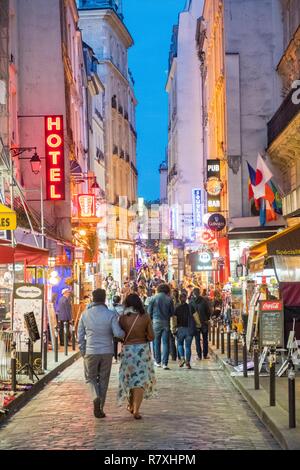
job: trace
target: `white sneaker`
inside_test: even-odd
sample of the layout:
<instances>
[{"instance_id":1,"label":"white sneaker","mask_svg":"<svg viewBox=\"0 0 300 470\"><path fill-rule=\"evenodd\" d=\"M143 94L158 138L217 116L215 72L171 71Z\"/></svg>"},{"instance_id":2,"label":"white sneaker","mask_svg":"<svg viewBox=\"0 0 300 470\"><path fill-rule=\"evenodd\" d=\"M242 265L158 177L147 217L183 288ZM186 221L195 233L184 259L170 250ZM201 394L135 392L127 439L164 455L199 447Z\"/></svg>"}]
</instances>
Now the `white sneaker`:
<instances>
[{"instance_id":1,"label":"white sneaker","mask_svg":"<svg viewBox=\"0 0 300 470\"><path fill-rule=\"evenodd\" d=\"M163 369L166 370L170 370L170 369L167 365L163 365Z\"/></svg>"},{"instance_id":2,"label":"white sneaker","mask_svg":"<svg viewBox=\"0 0 300 470\"><path fill-rule=\"evenodd\" d=\"M154 362L154 364L155 366L160 368L161 366L161 364L159 363Z\"/></svg>"}]
</instances>

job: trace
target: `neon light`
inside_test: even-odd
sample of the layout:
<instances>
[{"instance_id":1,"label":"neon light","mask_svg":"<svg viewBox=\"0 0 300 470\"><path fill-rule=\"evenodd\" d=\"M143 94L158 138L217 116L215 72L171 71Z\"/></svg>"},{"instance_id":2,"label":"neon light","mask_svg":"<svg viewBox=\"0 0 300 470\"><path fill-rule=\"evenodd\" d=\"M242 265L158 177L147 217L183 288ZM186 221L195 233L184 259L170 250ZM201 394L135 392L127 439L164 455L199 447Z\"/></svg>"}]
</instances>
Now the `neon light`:
<instances>
[{"instance_id":1,"label":"neon light","mask_svg":"<svg viewBox=\"0 0 300 470\"><path fill-rule=\"evenodd\" d=\"M65 200L65 182L64 159L63 125L63 116L45 116L45 137L46 159L46 184L47 192L46 196L47 200Z\"/></svg>"}]
</instances>

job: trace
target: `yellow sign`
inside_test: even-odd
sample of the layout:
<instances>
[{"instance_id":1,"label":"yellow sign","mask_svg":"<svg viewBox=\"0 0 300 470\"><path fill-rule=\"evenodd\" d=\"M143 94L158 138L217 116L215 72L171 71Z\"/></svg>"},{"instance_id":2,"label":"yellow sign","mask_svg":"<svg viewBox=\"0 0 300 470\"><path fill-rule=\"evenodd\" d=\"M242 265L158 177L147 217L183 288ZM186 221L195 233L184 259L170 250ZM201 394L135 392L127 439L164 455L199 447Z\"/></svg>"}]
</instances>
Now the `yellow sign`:
<instances>
[{"instance_id":1,"label":"yellow sign","mask_svg":"<svg viewBox=\"0 0 300 470\"><path fill-rule=\"evenodd\" d=\"M17 227L17 219L16 212L5 206L1 204L0 205L0 230L3 231L11 231L16 229Z\"/></svg>"}]
</instances>

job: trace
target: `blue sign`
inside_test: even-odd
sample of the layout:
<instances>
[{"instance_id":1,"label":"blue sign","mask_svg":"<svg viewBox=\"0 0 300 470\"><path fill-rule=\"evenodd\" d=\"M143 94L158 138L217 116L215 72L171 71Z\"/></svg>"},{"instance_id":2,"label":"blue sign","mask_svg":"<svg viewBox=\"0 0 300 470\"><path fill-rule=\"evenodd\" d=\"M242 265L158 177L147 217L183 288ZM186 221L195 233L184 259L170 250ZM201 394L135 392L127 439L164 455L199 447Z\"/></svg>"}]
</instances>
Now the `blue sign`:
<instances>
[{"instance_id":1,"label":"blue sign","mask_svg":"<svg viewBox=\"0 0 300 470\"><path fill-rule=\"evenodd\" d=\"M203 218L203 211L202 194L202 190L200 189L193 189L192 193L193 209L193 227L196 228L201 228L203 225L202 216Z\"/></svg>"}]
</instances>

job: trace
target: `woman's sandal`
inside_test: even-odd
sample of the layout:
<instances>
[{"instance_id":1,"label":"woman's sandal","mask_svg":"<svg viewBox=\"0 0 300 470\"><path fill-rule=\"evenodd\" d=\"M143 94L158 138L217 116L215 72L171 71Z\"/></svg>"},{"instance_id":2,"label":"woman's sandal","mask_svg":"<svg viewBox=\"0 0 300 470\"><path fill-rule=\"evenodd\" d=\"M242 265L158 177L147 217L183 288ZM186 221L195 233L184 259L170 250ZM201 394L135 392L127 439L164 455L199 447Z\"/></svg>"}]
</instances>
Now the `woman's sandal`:
<instances>
[{"instance_id":1,"label":"woman's sandal","mask_svg":"<svg viewBox=\"0 0 300 470\"><path fill-rule=\"evenodd\" d=\"M137 414L133 414L134 418L138 420L142 419L142 417L138 412Z\"/></svg>"}]
</instances>

